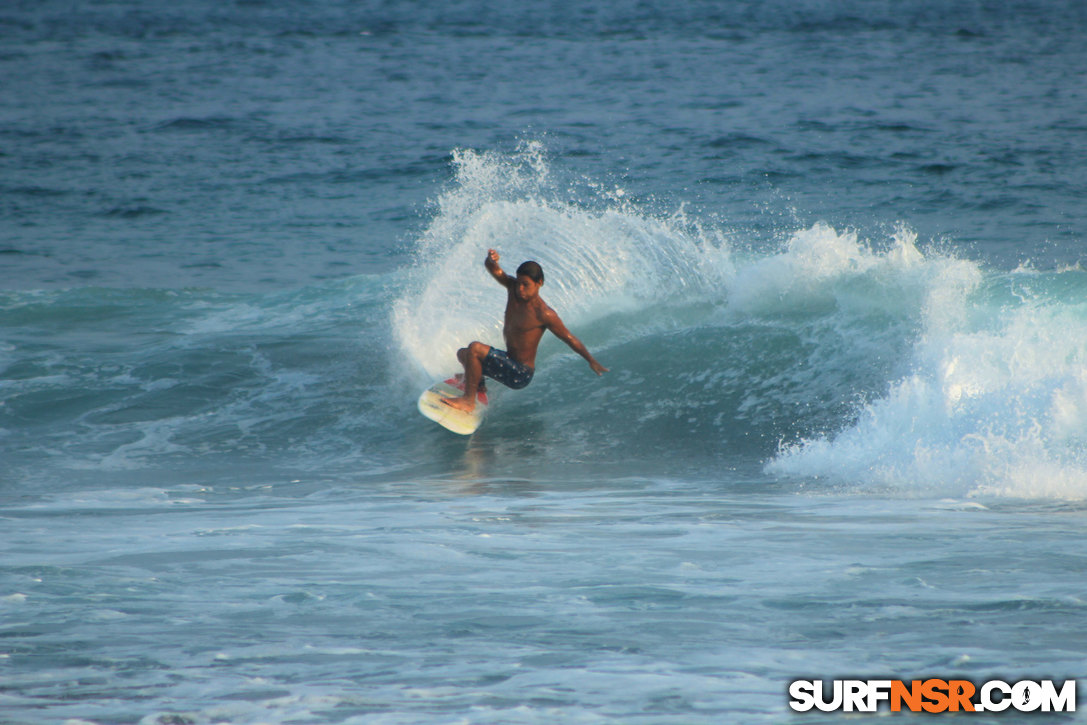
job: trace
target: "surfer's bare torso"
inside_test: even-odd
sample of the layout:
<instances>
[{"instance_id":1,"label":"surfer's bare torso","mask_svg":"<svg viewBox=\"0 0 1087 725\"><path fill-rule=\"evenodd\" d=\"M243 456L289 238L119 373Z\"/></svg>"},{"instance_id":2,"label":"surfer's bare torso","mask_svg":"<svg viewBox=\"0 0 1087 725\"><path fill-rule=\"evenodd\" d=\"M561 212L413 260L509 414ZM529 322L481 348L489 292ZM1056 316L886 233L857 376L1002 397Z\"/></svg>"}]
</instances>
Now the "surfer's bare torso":
<instances>
[{"instance_id":1,"label":"surfer's bare torso","mask_svg":"<svg viewBox=\"0 0 1087 725\"><path fill-rule=\"evenodd\" d=\"M545 331L551 328L557 318L556 314L537 294L528 300L524 299L525 291L515 278L509 278L508 286L508 298L505 312L503 333L507 352L512 359L524 365L534 368L538 347Z\"/></svg>"}]
</instances>

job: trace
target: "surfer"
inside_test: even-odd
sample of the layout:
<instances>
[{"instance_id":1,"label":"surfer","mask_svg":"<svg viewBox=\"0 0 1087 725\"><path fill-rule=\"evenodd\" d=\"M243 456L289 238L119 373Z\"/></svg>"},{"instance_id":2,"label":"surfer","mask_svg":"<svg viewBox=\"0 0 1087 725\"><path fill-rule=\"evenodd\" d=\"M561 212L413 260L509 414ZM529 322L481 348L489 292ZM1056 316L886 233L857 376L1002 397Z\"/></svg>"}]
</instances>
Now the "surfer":
<instances>
[{"instance_id":1,"label":"surfer","mask_svg":"<svg viewBox=\"0 0 1087 725\"><path fill-rule=\"evenodd\" d=\"M539 291L544 282L543 270L536 261L526 261L518 267L516 277L506 274L499 265L499 254L491 248L485 261L486 270L507 290L507 305L505 311L503 333L507 350L501 350L477 341L458 351L457 356L464 368L464 396L443 399L444 403L459 410L472 411L484 376L489 377L513 389L522 389L530 383L534 374L537 348L545 331L549 330L587 361L594 372L599 376L608 371L589 352L581 341L567 329L555 311L540 298Z\"/></svg>"}]
</instances>

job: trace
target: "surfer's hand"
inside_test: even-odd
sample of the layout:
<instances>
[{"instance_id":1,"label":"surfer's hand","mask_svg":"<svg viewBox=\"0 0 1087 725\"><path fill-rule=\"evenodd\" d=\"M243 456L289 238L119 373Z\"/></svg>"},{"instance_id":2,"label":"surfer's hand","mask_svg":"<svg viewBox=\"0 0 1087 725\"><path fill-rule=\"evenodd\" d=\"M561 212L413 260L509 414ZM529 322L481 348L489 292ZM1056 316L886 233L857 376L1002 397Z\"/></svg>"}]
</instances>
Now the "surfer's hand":
<instances>
[{"instance_id":1,"label":"surfer's hand","mask_svg":"<svg viewBox=\"0 0 1087 725\"><path fill-rule=\"evenodd\" d=\"M485 265L489 267L497 266L499 261L499 256L498 252L494 249L488 249L487 259L485 261Z\"/></svg>"},{"instance_id":2,"label":"surfer's hand","mask_svg":"<svg viewBox=\"0 0 1087 725\"><path fill-rule=\"evenodd\" d=\"M605 368L599 362L593 361L590 364L593 371L599 376L603 375L603 373L609 372L609 369Z\"/></svg>"}]
</instances>

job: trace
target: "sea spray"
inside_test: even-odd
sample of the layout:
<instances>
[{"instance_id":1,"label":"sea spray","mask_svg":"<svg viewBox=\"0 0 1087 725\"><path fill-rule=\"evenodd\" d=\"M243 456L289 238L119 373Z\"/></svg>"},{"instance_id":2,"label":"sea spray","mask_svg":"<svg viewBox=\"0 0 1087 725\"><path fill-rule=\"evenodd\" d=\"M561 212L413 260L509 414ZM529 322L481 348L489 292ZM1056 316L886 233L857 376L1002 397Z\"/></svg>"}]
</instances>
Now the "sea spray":
<instances>
[{"instance_id":1,"label":"sea spray","mask_svg":"<svg viewBox=\"0 0 1087 725\"><path fill-rule=\"evenodd\" d=\"M461 150L454 153L455 182L439 199L435 216L416 244L416 265L411 279L393 309L393 327L402 352L429 378L450 372L456 367L455 349L475 339L501 346L503 298L481 265L488 248L502 253L504 268L510 273L524 259L536 259L545 269L546 285L542 293L569 325L583 325L611 314L635 312L685 296L692 290L722 290L733 272L728 247L719 239L707 238L696 225L686 224L680 215L664 218L636 212L618 191L596 188L591 197L568 200L553 178L539 144L527 144L514 156Z\"/></svg>"}]
</instances>

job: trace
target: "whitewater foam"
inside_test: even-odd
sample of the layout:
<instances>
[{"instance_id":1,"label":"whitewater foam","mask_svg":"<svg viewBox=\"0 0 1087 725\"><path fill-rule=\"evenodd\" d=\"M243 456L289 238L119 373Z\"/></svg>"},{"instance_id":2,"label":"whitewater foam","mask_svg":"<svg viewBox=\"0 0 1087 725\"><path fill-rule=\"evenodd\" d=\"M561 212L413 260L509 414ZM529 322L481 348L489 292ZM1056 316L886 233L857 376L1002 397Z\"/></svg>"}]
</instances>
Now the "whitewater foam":
<instances>
[{"instance_id":1,"label":"whitewater foam","mask_svg":"<svg viewBox=\"0 0 1087 725\"><path fill-rule=\"evenodd\" d=\"M838 311L850 317L869 315L876 312L896 317L914 316L934 290L945 286L933 283L933 275L945 275L954 262L948 259L927 260L917 247L916 233L901 226L891 238L889 249L879 251L862 242L855 231L840 232L825 223L817 223L810 228L798 230L790 235L780 252L737 262L737 269L728 287L728 310L736 316L806 315L816 311L827 313Z\"/></svg>"},{"instance_id":2,"label":"whitewater foam","mask_svg":"<svg viewBox=\"0 0 1087 725\"><path fill-rule=\"evenodd\" d=\"M769 471L888 487L908 493L1067 499L1087 499L1087 331L1082 293L1087 284L1084 273L1070 270L1025 280L1021 272L988 274L974 286L936 285L925 310L925 331L914 347L910 373L892 384L886 395L863 406L856 423L836 433L787 446L768 467ZM1053 289L1064 289L1066 294L1051 295Z\"/></svg>"}]
</instances>

